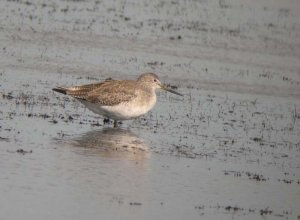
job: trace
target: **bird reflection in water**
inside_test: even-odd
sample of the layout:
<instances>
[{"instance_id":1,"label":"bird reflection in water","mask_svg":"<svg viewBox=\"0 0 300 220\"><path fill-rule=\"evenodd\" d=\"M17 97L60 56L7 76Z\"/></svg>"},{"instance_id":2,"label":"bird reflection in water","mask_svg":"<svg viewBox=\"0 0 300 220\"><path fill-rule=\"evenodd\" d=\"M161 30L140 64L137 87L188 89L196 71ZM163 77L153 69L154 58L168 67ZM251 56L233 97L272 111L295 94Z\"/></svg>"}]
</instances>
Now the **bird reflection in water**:
<instances>
[{"instance_id":1,"label":"bird reflection in water","mask_svg":"<svg viewBox=\"0 0 300 220\"><path fill-rule=\"evenodd\" d=\"M76 147L80 147L85 149L84 154L90 153L94 155L98 154L104 157L130 157L127 159L139 159L148 158L150 155L149 147L145 144L143 140L138 137L133 133L131 131L119 128L105 128L101 130L94 130L83 134L79 137L75 138L72 145Z\"/></svg>"}]
</instances>

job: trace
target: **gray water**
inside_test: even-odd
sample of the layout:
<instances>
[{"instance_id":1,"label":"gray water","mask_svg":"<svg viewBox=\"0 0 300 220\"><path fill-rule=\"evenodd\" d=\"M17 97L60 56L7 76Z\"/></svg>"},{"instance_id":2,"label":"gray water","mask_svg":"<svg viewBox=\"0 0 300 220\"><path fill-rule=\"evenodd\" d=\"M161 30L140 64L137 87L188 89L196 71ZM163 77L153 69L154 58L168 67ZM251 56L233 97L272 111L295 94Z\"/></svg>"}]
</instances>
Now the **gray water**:
<instances>
[{"instance_id":1,"label":"gray water","mask_svg":"<svg viewBox=\"0 0 300 220\"><path fill-rule=\"evenodd\" d=\"M300 6L297 1L176 1L4 1L0 3L0 219L212 219L297 219L300 215L300 137L300 31L299 16ZM175 86L185 96L181 97L159 91L157 104L153 110L139 119L124 122L118 129L103 123L103 118L94 114L71 98L52 92L53 87L65 85L69 86L95 82L111 77L115 79L136 78L140 73L149 71L157 73L165 83Z\"/></svg>"}]
</instances>

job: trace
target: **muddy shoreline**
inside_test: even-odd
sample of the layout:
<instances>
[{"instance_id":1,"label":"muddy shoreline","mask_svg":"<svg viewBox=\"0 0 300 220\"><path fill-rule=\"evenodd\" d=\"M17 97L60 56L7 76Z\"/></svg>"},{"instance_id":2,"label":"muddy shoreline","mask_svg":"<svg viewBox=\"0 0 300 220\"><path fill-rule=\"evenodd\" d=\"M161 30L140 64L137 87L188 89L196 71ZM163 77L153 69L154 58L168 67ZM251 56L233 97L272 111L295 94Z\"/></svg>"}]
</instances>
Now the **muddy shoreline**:
<instances>
[{"instance_id":1,"label":"muddy shoreline","mask_svg":"<svg viewBox=\"0 0 300 220\"><path fill-rule=\"evenodd\" d=\"M119 1L10 1L0 2L0 174L0 219L97 219L101 218L112 219L258 219L299 219L300 147L300 62L300 34L299 17L300 5L295 1L280 2L216 1ZM139 119L126 121L117 129L112 129L110 124L104 124L102 117L95 115L74 99L52 92L53 87L64 85L68 86L95 82L111 77L115 79L136 78L141 72L156 72L164 82L183 93L184 97L176 97L162 92L158 92L158 103L152 111Z\"/></svg>"}]
</instances>

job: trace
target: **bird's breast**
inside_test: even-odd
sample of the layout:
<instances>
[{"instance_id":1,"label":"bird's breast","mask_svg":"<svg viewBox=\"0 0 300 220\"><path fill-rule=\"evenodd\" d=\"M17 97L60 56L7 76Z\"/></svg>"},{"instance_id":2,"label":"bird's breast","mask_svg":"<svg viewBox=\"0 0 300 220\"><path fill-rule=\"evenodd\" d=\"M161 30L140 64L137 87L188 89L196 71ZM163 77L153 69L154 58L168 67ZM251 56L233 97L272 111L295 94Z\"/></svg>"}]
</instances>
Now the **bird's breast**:
<instances>
[{"instance_id":1,"label":"bird's breast","mask_svg":"<svg viewBox=\"0 0 300 220\"><path fill-rule=\"evenodd\" d=\"M92 111L97 114L103 115L110 118L117 120L126 120L138 117L145 114L153 108L156 103L157 98L155 92L153 93L146 93L140 94L135 98L127 102L122 102L116 105L110 106L104 106L97 103L92 103L84 101L82 101L83 104Z\"/></svg>"}]
</instances>

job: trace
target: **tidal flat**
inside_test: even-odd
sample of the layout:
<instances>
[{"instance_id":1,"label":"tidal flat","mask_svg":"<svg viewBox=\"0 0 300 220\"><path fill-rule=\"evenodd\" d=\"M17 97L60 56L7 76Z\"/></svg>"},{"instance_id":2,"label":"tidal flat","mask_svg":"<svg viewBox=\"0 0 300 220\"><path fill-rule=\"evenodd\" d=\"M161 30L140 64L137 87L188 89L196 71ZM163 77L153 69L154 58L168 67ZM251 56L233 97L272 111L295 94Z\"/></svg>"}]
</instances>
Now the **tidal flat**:
<instances>
[{"instance_id":1,"label":"tidal flat","mask_svg":"<svg viewBox=\"0 0 300 220\"><path fill-rule=\"evenodd\" d=\"M0 1L0 209L0 219L201 219L300 219L300 91L300 4L296 1L205 1L136 1L32 1ZM109 78L118 79L134 79L142 72L156 72L170 87L185 95L181 97L159 91L156 107L144 116L134 120L125 121L115 130L110 123L105 124L102 117L92 113L76 100L53 92L52 87L77 85L96 82Z\"/></svg>"}]
</instances>

